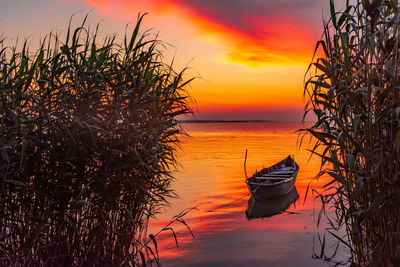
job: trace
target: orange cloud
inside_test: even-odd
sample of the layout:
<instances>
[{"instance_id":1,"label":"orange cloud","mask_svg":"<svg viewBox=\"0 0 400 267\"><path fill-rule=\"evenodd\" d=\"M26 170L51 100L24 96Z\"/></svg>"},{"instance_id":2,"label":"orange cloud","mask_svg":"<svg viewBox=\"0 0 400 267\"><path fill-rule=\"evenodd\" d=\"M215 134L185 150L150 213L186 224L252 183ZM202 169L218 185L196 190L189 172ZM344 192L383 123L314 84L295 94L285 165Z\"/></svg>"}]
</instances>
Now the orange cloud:
<instances>
[{"instance_id":1,"label":"orange cloud","mask_svg":"<svg viewBox=\"0 0 400 267\"><path fill-rule=\"evenodd\" d=\"M319 0L282 0L260 1L230 0L136 0L83 0L105 12L120 15L136 14L140 11L146 10L157 15L172 13L182 17L202 34L210 36L215 36L221 45L226 48L226 55L229 61L254 66L271 64L276 65L292 65L301 62L308 62L314 46L316 33L315 22L320 19L315 8L320 8Z\"/></svg>"}]
</instances>

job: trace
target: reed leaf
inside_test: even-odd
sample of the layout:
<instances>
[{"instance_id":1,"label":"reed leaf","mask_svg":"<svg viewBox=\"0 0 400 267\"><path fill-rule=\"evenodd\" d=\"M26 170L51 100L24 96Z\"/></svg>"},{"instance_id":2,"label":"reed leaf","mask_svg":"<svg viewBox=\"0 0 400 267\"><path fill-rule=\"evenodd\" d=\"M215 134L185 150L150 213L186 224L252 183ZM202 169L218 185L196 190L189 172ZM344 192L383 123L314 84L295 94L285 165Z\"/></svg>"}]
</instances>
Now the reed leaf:
<instances>
[{"instance_id":1,"label":"reed leaf","mask_svg":"<svg viewBox=\"0 0 400 267\"><path fill-rule=\"evenodd\" d=\"M175 195L170 186L173 178L170 170L176 165L176 153L180 136L186 133L176 122L175 116L191 113L191 99L186 89L192 79L185 79L185 70L176 71L171 64L163 62L164 44L148 32L141 33L140 25L145 15L139 15L138 20L131 34L126 34L121 44L115 35L99 37L99 24L91 31L86 16L78 27L74 27L72 17L65 33L51 33L42 40L37 51L31 54L27 40L21 45L7 46L6 39L0 40L0 242L0 266L44 265L111 266L144 266L154 259L159 264L157 243L151 234L155 252L148 247L144 232L148 218L157 213Z\"/></svg>"},{"instance_id":2,"label":"reed leaf","mask_svg":"<svg viewBox=\"0 0 400 267\"><path fill-rule=\"evenodd\" d=\"M304 134L311 135L316 141L311 153L321 158L321 168L316 179L327 173L332 179L324 186L330 190L318 196L322 198L323 210L328 205L335 210L335 218L327 218L335 230L344 229L347 235L343 238L333 232L329 232L350 249L350 263L362 266L369 266L378 262L395 266L400 263L400 239L389 235L400 227L400 199L392 189L400 186L400 154L398 133L400 128L400 118L397 114L400 109L400 94L399 77L400 73L399 42L400 6L398 1L367 0L347 1L345 11L336 10L333 0L330 0L330 18L324 25L323 40L318 40L312 61L306 73L304 96L309 97L305 110L305 115L314 114L318 121L310 127L301 130ZM322 47L323 57L317 58L317 51Z\"/></svg>"}]
</instances>

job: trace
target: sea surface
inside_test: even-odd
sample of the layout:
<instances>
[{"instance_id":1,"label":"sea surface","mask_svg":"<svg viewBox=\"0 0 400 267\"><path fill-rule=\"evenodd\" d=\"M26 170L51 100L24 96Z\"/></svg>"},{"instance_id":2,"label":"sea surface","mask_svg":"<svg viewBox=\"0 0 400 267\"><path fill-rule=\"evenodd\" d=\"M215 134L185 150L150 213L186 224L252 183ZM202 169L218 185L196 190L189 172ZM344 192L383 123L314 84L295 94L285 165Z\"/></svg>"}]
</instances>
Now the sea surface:
<instances>
[{"instance_id":1,"label":"sea surface","mask_svg":"<svg viewBox=\"0 0 400 267\"><path fill-rule=\"evenodd\" d=\"M170 200L170 206L150 221L148 233L155 234L167 225L174 216L187 209L196 208L182 218L194 234L194 238L183 223L176 222L170 226L174 231L176 239L170 229L162 232L156 236L158 252L163 266L327 266L333 264L314 257L321 254L320 241L326 233L326 244L324 249L327 254L333 254L335 241L326 231L327 225L323 215L319 228L316 224L321 205L319 200L314 198L310 189L306 200L305 195L309 183L318 172L321 160L315 156L310 159L310 153L306 149L310 148L309 138L303 139L303 145L299 149L298 129L305 126L299 123L277 122L258 122L254 123L182 123L189 136L183 137L178 159L180 165L174 173L175 180L171 186L179 197ZM290 195L268 203L253 203L244 179L263 167L267 167L288 156L293 154L300 168L294 190ZM311 184L312 189L319 190L329 180L327 176ZM344 258L344 252L338 251L336 258ZM246 148L247 150L246 172L244 166Z\"/></svg>"}]
</instances>

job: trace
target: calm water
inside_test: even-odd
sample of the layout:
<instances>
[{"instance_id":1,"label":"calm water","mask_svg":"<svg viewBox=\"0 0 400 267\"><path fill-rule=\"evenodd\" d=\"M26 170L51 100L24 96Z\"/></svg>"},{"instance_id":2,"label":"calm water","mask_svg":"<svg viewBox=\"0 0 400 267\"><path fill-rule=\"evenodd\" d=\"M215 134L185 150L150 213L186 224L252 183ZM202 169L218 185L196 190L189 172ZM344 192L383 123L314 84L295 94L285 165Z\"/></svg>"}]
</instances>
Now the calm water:
<instances>
[{"instance_id":1,"label":"calm water","mask_svg":"<svg viewBox=\"0 0 400 267\"><path fill-rule=\"evenodd\" d=\"M320 160L316 157L308 161L310 154L303 147L300 151L297 146L297 133L294 132L302 126L298 123L204 123L200 124L183 124L190 136L183 138L179 160L181 166L175 174L176 180L172 186L180 198L171 200L171 206L150 223L149 233L154 233L163 228L174 215L187 208L194 207L199 208L184 217L196 237L195 241L183 225L175 224L173 227L176 232L179 244L179 251L176 247L174 239L170 232L165 232L157 237L162 266L327 266L323 261L312 259L313 241L316 237L315 218L312 211L319 212L319 204L311 196L304 201L304 196L308 184L318 171ZM256 170L274 163L292 153L301 167L295 184L299 197L294 203L290 204L297 196L295 192L285 200L258 208L258 213L263 212L268 216L276 212L276 207L286 201L290 206L287 211L271 217L252 219L248 219L245 213L248 208L249 192L245 183L244 158L246 148L248 149L247 166L248 176ZM321 180L312 187L317 188L324 184L325 180ZM314 251L318 252L320 247L316 246Z\"/></svg>"}]
</instances>

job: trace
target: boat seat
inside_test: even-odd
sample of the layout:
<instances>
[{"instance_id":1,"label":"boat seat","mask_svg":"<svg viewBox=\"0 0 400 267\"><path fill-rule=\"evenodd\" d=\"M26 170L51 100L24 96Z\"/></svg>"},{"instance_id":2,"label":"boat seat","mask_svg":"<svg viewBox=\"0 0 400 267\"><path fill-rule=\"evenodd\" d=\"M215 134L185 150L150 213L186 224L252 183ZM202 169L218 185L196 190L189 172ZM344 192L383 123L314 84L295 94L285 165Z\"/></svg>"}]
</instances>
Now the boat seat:
<instances>
[{"instance_id":1,"label":"boat seat","mask_svg":"<svg viewBox=\"0 0 400 267\"><path fill-rule=\"evenodd\" d=\"M267 173L268 174L292 174L295 172L293 171L275 171Z\"/></svg>"},{"instance_id":2,"label":"boat seat","mask_svg":"<svg viewBox=\"0 0 400 267\"><path fill-rule=\"evenodd\" d=\"M288 171L294 171L294 168L292 167L282 167L284 168L280 168L277 170Z\"/></svg>"},{"instance_id":3,"label":"boat seat","mask_svg":"<svg viewBox=\"0 0 400 267\"><path fill-rule=\"evenodd\" d=\"M266 174L261 176L266 177L284 177L282 178L286 177L287 178L293 176L293 174L287 174L283 175L275 174Z\"/></svg>"},{"instance_id":4,"label":"boat seat","mask_svg":"<svg viewBox=\"0 0 400 267\"><path fill-rule=\"evenodd\" d=\"M259 177L255 177L255 179L264 180L284 180L289 178L287 177L270 177L263 176Z\"/></svg>"}]
</instances>

